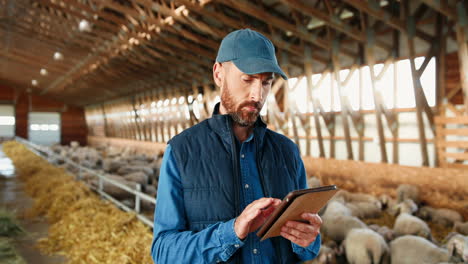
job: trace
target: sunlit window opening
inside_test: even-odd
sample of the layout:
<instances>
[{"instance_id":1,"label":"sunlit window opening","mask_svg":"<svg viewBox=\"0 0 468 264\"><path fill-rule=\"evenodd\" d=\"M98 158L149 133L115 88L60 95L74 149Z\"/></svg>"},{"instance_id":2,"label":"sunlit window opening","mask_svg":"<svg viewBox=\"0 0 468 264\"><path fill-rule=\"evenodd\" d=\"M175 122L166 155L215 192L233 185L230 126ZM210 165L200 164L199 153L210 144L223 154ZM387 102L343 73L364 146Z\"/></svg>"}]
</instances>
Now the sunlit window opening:
<instances>
[{"instance_id":1,"label":"sunlit window opening","mask_svg":"<svg viewBox=\"0 0 468 264\"><path fill-rule=\"evenodd\" d=\"M390 64L379 80L376 80L376 90L381 94L387 108L413 108L416 106L410 65L410 61L408 59L397 61L397 71L394 75L395 63ZM342 88L342 95L348 99L353 110L372 110L375 108L369 66L364 66L354 71L348 82ZM312 80L315 88L311 91L313 98L318 100L325 111L341 111L340 92L334 76L329 72L321 74L316 74L312 75ZM290 89L290 100L297 105L298 111L305 114L308 110L312 111L313 102L310 102L307 97L307 82L305 77L301 79L299 85L295 86L299 78L290 78L288 82ZM435 93L436 87L435 74L435 59L432 58L421 77L421 82L425 96L426 96L429 106L435 106ZM349 69L340 70L340 79L342 84L347 77L350 71ZM378 76L384 68L384 64L376 64L374 68L375 75ZM420 67L424 60L424 57L415 58L416 68ZM360 78L362 82L362 93L360 93Z\"/></svg>"}]
</instances>

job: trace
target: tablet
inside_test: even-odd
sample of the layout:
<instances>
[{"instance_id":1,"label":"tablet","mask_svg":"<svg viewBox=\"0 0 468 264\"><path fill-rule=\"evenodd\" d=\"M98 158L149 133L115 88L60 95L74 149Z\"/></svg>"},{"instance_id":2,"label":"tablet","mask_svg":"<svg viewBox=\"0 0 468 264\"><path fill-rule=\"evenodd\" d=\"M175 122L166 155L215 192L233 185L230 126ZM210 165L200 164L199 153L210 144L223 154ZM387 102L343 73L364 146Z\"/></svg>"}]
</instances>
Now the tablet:
<instances>
[{"instance_id":1,"label":"tablet","mask_svg":"<svg viewBox=\"0 0 468 264\"><path fill-rule=\"evenodd\" d=\"M304 212L317 213L334 195L339 189L334 185L329 185L315 188L292 191L284 198L282 202L275 210L261 227L257 233L257 237L261 237L261 241L271 237L280 236L281 228L286 222L291 220L304 222L301 216Z\"/></svg>"}]
</instances>

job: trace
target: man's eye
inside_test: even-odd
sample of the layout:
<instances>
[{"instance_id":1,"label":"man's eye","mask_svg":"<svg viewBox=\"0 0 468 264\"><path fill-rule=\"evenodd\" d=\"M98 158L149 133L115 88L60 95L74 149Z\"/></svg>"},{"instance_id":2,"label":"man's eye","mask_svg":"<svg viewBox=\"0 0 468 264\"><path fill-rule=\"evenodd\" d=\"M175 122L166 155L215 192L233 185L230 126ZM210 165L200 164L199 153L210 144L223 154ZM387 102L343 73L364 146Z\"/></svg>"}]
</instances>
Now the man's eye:
<instances>
[{"instance_id":1,"label":"man's eye","mask_svg":"<svg viewBox=\"0 0 468 264\"><path fill-rule=\"evenodd\" d=\"M243 79L243 81L248 83L252 82L252 79Z\"/></svg>"},{"instance_id":2,"label":"man's eye","mask_svg":"<svg viewBox=\"0 0 468 264\"><path fill-rule=\"evenodd\" d=\"M273 84L272 83L272 81L264 81L263 84L265 86Z\"/></svg>"}]
</instances>

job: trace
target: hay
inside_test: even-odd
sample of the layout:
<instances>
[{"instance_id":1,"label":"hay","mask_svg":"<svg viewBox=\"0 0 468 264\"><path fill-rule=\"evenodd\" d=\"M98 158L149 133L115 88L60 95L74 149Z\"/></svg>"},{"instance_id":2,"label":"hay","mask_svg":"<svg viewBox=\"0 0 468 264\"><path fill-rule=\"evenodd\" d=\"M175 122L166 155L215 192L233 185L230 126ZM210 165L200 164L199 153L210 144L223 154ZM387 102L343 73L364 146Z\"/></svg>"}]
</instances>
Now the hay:
<instances>
[{"instance_id":1,"label":"hay","mask_svg":"<svg viewBox=\"0 0 468 264\"><path fill-rule=\"evenodd\" d=\"M19 173L19 178L25 182L25 191L35 199L34 205L28 213L26 217L33 217L41 215L45 215L50 224L48 237L38 240L38 246L41 251L47 254L60 254L65 255L70 263L120 263L137 264L153 263L150 254L150 247L152 239L152 235L148 227L138 220L135 214L123 212L110 203L102 200L87 188L83 183L76 181L62 169L54 167L41 158L37 157L24 146L16 142L6 142L3 147L4 151L13 161Z\"/></svg>"},{"instance_id":2,"label":"hay","mask_svg":"<svg viewBox=\"0 0 468 264\"><path fill-rule=\"evenodd\" d=\"M0 208L0 238L1 236L8 237L14 237L25 233L24 229L20 226L15 217L12 213L3 208Z\"/></svg>"}]
</instances>

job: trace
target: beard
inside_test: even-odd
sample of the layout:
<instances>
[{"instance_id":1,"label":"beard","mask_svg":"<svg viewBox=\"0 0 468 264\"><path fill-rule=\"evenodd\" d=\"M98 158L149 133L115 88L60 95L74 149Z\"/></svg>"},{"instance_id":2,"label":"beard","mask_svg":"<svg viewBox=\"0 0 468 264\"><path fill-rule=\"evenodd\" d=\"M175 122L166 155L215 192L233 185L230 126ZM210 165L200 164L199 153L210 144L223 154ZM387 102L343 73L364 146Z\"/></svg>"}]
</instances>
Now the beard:
<instances>
[{"instance_id":1,"label":"beard","mask_svg":"<svg viewBox=\"0 0 468 264\"><path fill-rule=\"evenodd\" d=\"M243 127L248 127L253 125L256 121L259 115L260 111L262 107L262 104L258 102L248 101L241 102L237 107L235 103L234 99L230 91L226 81L224 81L224 87L223 91L221 95L221 102L226 110L228 115L233 119L236 124ZM254 110L250 109L252 106Z\"/></svg>"}]
</instances>

